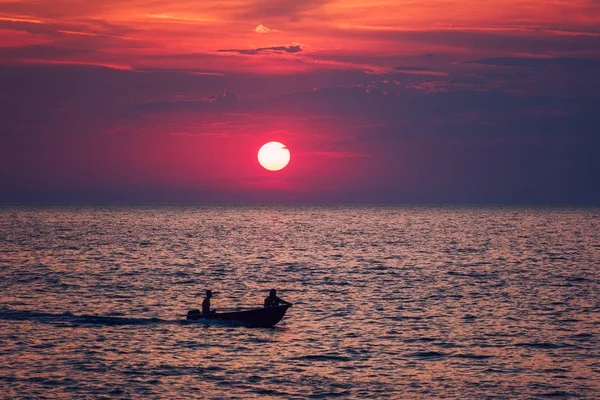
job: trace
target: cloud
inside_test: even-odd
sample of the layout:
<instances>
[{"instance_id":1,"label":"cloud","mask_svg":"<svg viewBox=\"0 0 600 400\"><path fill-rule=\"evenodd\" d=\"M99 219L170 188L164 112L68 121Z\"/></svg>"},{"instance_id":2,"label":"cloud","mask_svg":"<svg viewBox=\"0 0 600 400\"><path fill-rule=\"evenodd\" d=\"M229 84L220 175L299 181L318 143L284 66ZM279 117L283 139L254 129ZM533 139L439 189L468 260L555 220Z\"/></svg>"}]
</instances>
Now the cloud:
<instances>
[{"instance_id":1,"label":"cloud","mask_svg":"<svg viewBox=\"0 0 600 400\"><path fill-rule=\"evenodd\" d=\"M0 56L12 59L39 59L52 60L84 54L88 51L82 49L59 47L51 45L32 45L26 46L0 49Z\"/></svg>"},{"instance_id":2,"label":"cloud","mask_svg":"<svg viewBox=\"0 0 600 400\"><path fill-rule=\"evenodd\" d=\"M475 64L493 66L510 67L536 69L552 68L556 67L563 68L592 69L600 70L600 60L596 59L578 58L542 58L520 57L497 57L466 61L462 63L467 64Z\"/></svg>"},{"instance_id":3,"label":"cloud","mask_svg":"<svg viewBox=\"0 0 600 400\"><path fill-rule=\"evenodd\" d=\"M223 93L223 94L216 96L212 96L208 98L208 102L215 103L217 102L222 103L229 103L237 101L239 98L237 94L231 91L226 89Z\"/></svg>"},{"instance_id":4,"label":"cloud","mask_svg":"<svg viewBox=\"0 0 600 400\"><path fill-rule=\"evenodd\" d=\"M395 70L404 71L431 71L431 69L429 68L424 67L406 66L398 66L394 68Z\"/></svg>"},{"instance_id":5,"label":"cloud","mask_svg":"<svg viewBox=\"0 0 600 400\"><path fill-rule=\"evenodd\" d=\"M220 52L233 53L237 53L247 55L254 55L264 53L298 53L302 51L301 45L290 45L288 46L280 46L264 47L253 49L220 49L216 51Z\"/></svg>"},{"instance_id":6,"label":"cloud","mask_svg":"<svg viewBox=\"0 0 600 400\"><path fill-rule=\"evenodd\" d=\"M596 52L600 45L600 34L561 35L551 32L536 30L510 29L500 30L492 28L472 29L460 28L425 30L416 29L408 30L384 30L376 29L370 30L346 28L341 28L337 31L331 31L327 34L342 36L346 40L350 37L365 39L370 38L374 40L391 40L399 44L408 43L420 43L439 48L443 46L450 49L463 48L488 52L519 53L547 55L547 54Z\"/></svg>"},{"instance_id":7,"label":"cloud","mask_svg":"<svg viewBox=\"0 0 600 400\"><path fill-rule=\"evenodd\" d=\"M448 76L448 73L441 71L431 70L433 69L425 67L409 66L396 66L394 70L404 74L426 75L435 76Z\"/></svg>"},{"instance_id":8,"label":"cloud","mask_svg":"<svg viewBox=\"0 0 600 400\"><path fill-rule=\"evenodd\" d=\"M419 82L407 85L408 88L431 93L436 92L469 91L480 91L489 92L498 90L497 88L492 86L487 78L479 76L462 76L458 77L443 80Z\"/></svg>"},{"instance_id":9,"label":"cloud","mask_svg":"<svg viewBox=\"0 0 600 400\"><path fill-rule=\"evenodd\" d=\"M6 21L18 23L26 23L39 24L43 24L44 22L40 20L36 19L29 18L11 17L0 17L0 21Z\"/></svg>"},{"instance_id":10,"label":"cloud","mask_svg":"<svg viewBox=\"0 0 600 400\"><path fill-rule=\"evenodd\" d=\"M253 31L257 33L264 34L275 32L279 32L279 31L275 29L271 29L261 24L260 24L254 28Z\"/></svg>"},{"instance_id":11,"label":"cloud","mask_svg":"<svg viewBox=\"0 0 600 400\"><path fill-rule=\"evenodd\" d=\"M304 0L300 1L280 0L259 0L247 5L247 6L241 14L242 17L260 18L271 17L286 17L292 20L299 20L305 14L320 8L332 0Z\"/></svg>"},{"instance_id":12,"label":"cloud","mask_svg":"<svg viewBox=\"0 0 600 400\"><path fill-rule=\"evenodd\" d=\"M237 94L229 90L225 90L223 93L217 96L213 96L199 100L183 100L161 101L152 101L139 105L138 108L143 111L156 113L157 112L216 112L214 113L232 111L238 104L239 98Z\"/></svg>"}]
</instances>

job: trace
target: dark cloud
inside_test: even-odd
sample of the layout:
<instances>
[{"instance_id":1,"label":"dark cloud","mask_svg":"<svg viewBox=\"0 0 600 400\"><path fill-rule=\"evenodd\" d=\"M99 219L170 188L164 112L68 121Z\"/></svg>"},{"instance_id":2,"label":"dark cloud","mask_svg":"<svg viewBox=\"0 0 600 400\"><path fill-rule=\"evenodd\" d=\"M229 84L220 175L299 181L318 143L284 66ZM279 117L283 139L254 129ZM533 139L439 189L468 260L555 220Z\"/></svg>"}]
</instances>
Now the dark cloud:
<instances>
[{"instance_id":1,"label":"dark cloud","mask_svg":"<svg viewBox=\"0 0 600 400\"><path fill-rule=\"evenodd\" d=\"M122 1L118 0L104 0L100 2L96 2L76 0L53 0L52 2L42 1L9 1L2 2L2 11L7 14L26 15L38 16L48 18L57 18L99 14L112 11L123 5Z\"/></svg>"},{"instance_id":2,"label":"dark cloud","mask_svg":"<svg viewBox=\"0 0 600 400\"><path fill-rule=\"evenodd\" d=\"M364 118L383 123L403 119L416 120L423 119L427 120L459 117L467 113L500 114L518 110L527 105L539 101L548 101L541 99L534 99L498 91L452 90L439 91L405 88L401 91L393 93L387 91L385 85L356 85L350 86L333 87L281 95L268 103L268 109L272 112L328 115L333 118L340 117ZM438 81L437 85L448 82Z\"/></svg>"},{"instance_id":3,"label":"dark cloud","mask_svg":"<svg viewBox=\"0 0 600 400\"><path fill-rule=\"evenodd\" d=\"M139 109L146 112L158 113L173 112L213 112L215 113L233 111L238 105L239 98L237 94L226 89L221 95L213 96L203 99L195 101L182 100L166 101L155 101L147 102L138 106Z\"/></svg>"},{"instance_id":4,"label":"dark cloud","mask_svg":"<svg viewBox=\"0 0 600 400\"><path fill-rule=\"evenodd\" d=\"M309 11L317 9L332 1L330 0L305 0L301 1L279 0L259 0L251 4L240 13L242 18L271 18L284 17L293 20L300 20L303 14Z\"/></svg>"},{"instance_id":5,"label":"dark cloud","mask_svg":"<svg viewBox=\"0 0 600 400\"><path fill-rule=\"evenodd\" d=\"M102 36L117 37L137 32L135 28L127 25L120 25L101 20L90 18L86 18L83 22L59 21L46 21L43 23L33 23L16 20L0 20L0 28L15 30L26 32L33 34L43 35L53 37L60 37L69 34L67 32L73 32L92 35L93 36Z\"/></svg>"},{"instance_id":6,"label":"dark cloud","mask_svg":"<svg viewBox=\"0 0 600 400\"><path fill-rule=\"evenodd\" d=\"M547 68L559 68L600 70L600 59L574 58L541 58L519 57L500 57L496 58L488 58L476 60L465 61L464 64L475 64L492 66L511 67L536 69Z\"/></svg>"},{"instance_id":7,"label":"dark cloud","mask_svg":"<svg viewBox=\"0 0 600 400\"><path fill-rule=\"evenodd\" d=\"M254 55L264 53L297 53L302 51L301 45L292 45L288 46L279 46L265 47L253 49L222 49L216 50L219 52L237 53L247 55Z\"/></svg>"},{"instance_id":8,"label":"dark cloud","mask_svg":"<svg viewBox=\"0 0 600 400\"><path fill-rule=\"evenodd\" d=\"M31 45L29 46L4 48L0 49L0 57L6 60L23 59L28 59L53 60L62 58L75 56L92 52L92 49L83 49L59 47L51 45Z\"/></svg>"},{"instance_id":9,"label":"dark cloud","mask_svg":"<svg viewBox=\"0 0 600 400\"><path fill-rule=\"evenodd\" d=\"M408 66L398 66L393 69L400 71L431 71L431 69L426 67Z\"/></svg>"},{"instance_id":10,"label":"dark cloud","mask_svg":"<svg viewBox=\"0 0 600 400\"><path fill-rule=\"evenodd\" d=\"M444 46L452 48L460 47L488 52L502 53L515 52L543 55L557 53L571 53L596 52L600 45L600 36L596 34L582 34L578 35L570 34L557 34L550 32L531 30L464 29L456 28L454 29L424 30L404 30L398 31L350 29L340 29L337 34L344 37L353 36L358 38L371 37L381 40L386 39L406 43L414 42L438 46Z\"/></svg>"}]
</instances>

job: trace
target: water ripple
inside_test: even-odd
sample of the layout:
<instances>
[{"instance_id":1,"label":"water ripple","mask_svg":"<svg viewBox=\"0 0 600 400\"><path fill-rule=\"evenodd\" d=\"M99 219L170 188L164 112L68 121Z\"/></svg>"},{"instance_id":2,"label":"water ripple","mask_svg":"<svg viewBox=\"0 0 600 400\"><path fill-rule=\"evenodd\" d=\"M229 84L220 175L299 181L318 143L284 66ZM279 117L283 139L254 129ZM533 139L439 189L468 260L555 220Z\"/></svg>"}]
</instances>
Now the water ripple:
<instances>
[{"instance_id":1,"label":"water ripple","mask_svg":"<svg viewBox=\"0 0 600 400\"><path fill-rule=\"evenodd\" d=\"M600 391L600 336L596 333L600 324L600 211L594 208L345 207L263 206L140 207L0 207L0 398L196 398L200 399L325 398L373 399L430 398L595 398ZM276 329L254 329L181 322L188 308L198 308L205 288L216 292L212 305L218 309L257 306L272 286L295 305Z\"/></svg>"}]
</instances>

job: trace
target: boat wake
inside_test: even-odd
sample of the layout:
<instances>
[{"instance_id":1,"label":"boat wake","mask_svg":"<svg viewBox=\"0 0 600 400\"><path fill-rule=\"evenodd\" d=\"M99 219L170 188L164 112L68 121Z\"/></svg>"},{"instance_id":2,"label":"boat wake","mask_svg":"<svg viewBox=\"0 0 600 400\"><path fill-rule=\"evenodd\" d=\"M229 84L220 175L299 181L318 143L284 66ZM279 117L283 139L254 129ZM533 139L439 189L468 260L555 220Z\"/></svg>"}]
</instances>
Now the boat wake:
<instances>
[{"instance_id":1,"label":"boat wake","mask_svg":"<svg viewBox=\"0 0 600 400\"><path fill-rule=\"evenodd\" d=\"M75 315L67 311L61 314L24 310L13 310L5 308L0 308L0 320L11 321L29 321L41 323L56 324L60 325L65 324L69 326L78 325L95 325L108 326L131 325L147 325L171 323L180 323L180 321L166 320L155 318L140 318L120 317L108 316L86 315Z\"/></svg>"}]
</instances>

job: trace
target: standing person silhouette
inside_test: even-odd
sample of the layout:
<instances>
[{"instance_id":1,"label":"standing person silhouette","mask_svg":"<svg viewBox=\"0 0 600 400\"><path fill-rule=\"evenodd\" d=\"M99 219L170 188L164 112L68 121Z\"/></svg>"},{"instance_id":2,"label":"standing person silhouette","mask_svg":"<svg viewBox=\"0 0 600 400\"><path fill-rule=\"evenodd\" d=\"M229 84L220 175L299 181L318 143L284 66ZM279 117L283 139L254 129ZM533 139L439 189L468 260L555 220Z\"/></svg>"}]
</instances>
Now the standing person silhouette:
<instances>
[{"instance_id":1,"label":"standing person silhouette","mask_svg":"<svg viewBox=\"0 0 600 400\"><path fill-rule=\"evenodd\" d=\"M202 314L206 314L215 313L216 310L211 310L210 307L210 300L212 297L212 291L210 290L206 290L206 296L203 301L202 304Z\"/></svg>"},{"instance_id":2,"label":"standing person silhouette","mask_svg":"<svg viewBox=\"0 0 600 400\"><path fill-rule=\"evenodd\" d=\"M265 308L278 306L281 304L287 305L291 306L292 304L280 298L276 295L276 289L271 289L270 292L269 296L266 297L264 302L264 306Z\"/></svg>"}]
</instances>

